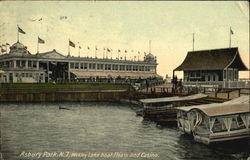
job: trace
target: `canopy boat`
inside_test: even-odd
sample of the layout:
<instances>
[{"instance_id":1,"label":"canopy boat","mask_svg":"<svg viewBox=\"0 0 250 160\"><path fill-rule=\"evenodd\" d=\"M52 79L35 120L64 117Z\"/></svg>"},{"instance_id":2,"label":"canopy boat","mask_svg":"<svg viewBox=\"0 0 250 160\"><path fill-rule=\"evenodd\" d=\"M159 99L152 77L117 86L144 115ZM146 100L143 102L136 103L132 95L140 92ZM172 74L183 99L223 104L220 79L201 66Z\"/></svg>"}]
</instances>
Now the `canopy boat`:
<instances>
[{"instance_id":1,"label":"canopy boat","mask_svg":"<svg viewBox=\"0 0 250 160\"><path fill-rule=\"evenodd\" d=\"M141 99L140 102L143 106L143 108L140 112L141 115L146 119L148 119L154 121L158 123L176 123L176 107L181 105L185 105L188 102L194 100L201 99L207 97L207 95L203 94L197 94L193 95L180 97L179 96L173 97L153 98L147 99Z\"/></svg>"},{"instance_id":2,"label":"canopy boat","mask_svg":"<svg viewBox=\"0 0 250 160\"><path fill-rule=\"evenodd\" d=\"M201 142L207 144L215 142L219 142L231 140L236 140L244 138L250 138L250 112L249 99L248 101L241 101L236 100L232 100L231 103L227 102L220 104L213 104L203 105L184 107L178 107L177 115L178 127L181 130L186 133L192 133L195 141ZM244 98L240 99L243 100Z\"/></svg>"},{"instance_id":3,"label":"canopy boat","mask_svg":"<svg viewBox=\"0 0 250 160\"><path fill-rule=\"evenodd\" d=\"M216 103L200 105L187 106L177 107L177 122L179 130L183 131L184 133L191 134L195 124L196 116L197 115L193 115L193 112L189 112L193 109L198 108L203 109L201 108L205 108L214 107L222 105L239 104L249 104L249 97L248 95L244 95L237 98L235 98L229 101L227 101L223 103Z\"/></svg>"}]
</instances>

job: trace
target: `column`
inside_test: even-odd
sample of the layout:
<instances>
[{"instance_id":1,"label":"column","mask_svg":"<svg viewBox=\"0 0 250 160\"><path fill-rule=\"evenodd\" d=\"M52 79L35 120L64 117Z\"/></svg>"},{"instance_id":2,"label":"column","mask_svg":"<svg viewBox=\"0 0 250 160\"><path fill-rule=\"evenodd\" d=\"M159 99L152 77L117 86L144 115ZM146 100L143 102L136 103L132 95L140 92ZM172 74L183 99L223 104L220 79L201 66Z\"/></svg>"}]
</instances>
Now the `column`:
<instances>
[{"instance_id":1,"label":"column","mask_svg":"<svg viewBox=\"0 0 250 160\"><path fill-rule=\"evenodd\" d=\"M69 82L71 77L70 76L70 62L68 62L68 78Z\"/></svg>"},{"instance_id":2,"label":"column","mask_svg":"<svg viewBox=\"0 0 250 160\"><path fill-rule=\"evenodd\" d=\"M39 61L36 61L36 69L39 70Z\"/></svg>"},{"instance_id":3,"label":"column","mask_svg":"<svg viewBox=\"0 0 250 160\"><path fill-rule=\"evenodd\" d=\"M28 60L25 60L25 68L28 68Z\"/></svg>"},{"instance_id":4,"label":"column","mask_svg":"<svg viewBox=\"0 0 250 160\"><path fill-rule=\"evenodd\" d=\"M47 77L49 83L49 62L47 60Z\"/></svg>"},{"instance_id":5,"label":"column","mask_svg":"<svg viewBox=\"0 0 250 160\"><path fill-rule=\"evenodd\" d=\"M16 60L14 60L13 63L13 68L16 68Z\"/></svg>"}]
</instances>

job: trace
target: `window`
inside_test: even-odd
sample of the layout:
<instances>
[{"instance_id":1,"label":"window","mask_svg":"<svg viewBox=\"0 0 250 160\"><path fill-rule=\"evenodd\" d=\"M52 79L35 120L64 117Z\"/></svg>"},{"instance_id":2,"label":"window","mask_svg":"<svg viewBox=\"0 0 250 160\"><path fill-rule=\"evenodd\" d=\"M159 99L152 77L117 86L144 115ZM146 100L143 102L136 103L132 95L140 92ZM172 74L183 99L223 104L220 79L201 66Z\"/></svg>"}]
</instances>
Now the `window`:
<instances>
[{"instance_id":1,"label":"window","mask_svg":"<svg viewBox=\"0 0 250 160\"><path fill-rule=\"evenodd\" d=\"M21 66L20 60L17 60L16 62L16 66L19 67Z\"/></svg>"},{"instance_id":2,"label":"window","mask_svg":"<svg viewBox=\"0 0 250 160\"><path fill-rule=\"evenodd\" d=\"M36 68L37 66L37 62L35 61L33 61L33 68Z\"/></svg>"},{"instance_id":3,"label":"window","mask_svg":"<svg viewBox=\"0 0 250 160\"><path fill-rule=\"evenodd\" d=\"M88 64L86 63L84 63L84 69L88 69Z\"/></svg>"},{"instance_id":4,"label":"window","mask_svg":"<svg viewBox=\"0 0 250 160\"><path fill-rule=\"evenodd\" d=\"M226 77L226 70L223 70L223 78L225 81Z\"/></svg>"},{"instance_id":5,"label":"window","mask_svg":"<svg viewBox=\"0 0 250 160\"><path fill-rule=\"evenodd\" d=\"M238 71L236 70L234 70L235 74L234 72L235 78L234 76L235 80L238 80Z\"/></svg>"},{"instance_id":6,"label":"window","mask_svg":"<svg viewBox=\"0 0 250 160\"><path fill-rule=\"evenodd\" d=\"M75 63L75 69L79 69L79 63Z\"/></svg>"},{"instance_id":7,"label":"window","mask_svg":"<svg viewBox=\"0 0 250 160\"><path fill-rule=\"evenodd\" d=\"M22 60L21 63L21 67L25 67L25 60Z\"/></svg>"},{"instance_id":8,"label":"window","mask_svg":"<svg viewBox=\"0 0 250 160\"><path fill-rule=\"evenodd\" d=\"M28 61L28 67L31 68L32 66L32 61Z\"/></svg>"},{"instance_id":9,"label":"window","mask_svg":"<svg viewBox=\"0 0 250 160\"><path fill-rule=\"evenodd\" d=\"M97 64L97 68L98 70L102 70L103 68L103 64Z\"/></svg>"},{"instance_id":10,"label":"window","mask_svg":"<svg viewBox=\"0 0 250 160\"><path fill-rule=\"evenodd\" d=\"M70 63L70 68L73 69L74 67L74 63Z\"/></svg>"},{"instance_id":11,"label":"window","mask_svg":"<svg viewBox=\"0 0 250 160\"><path fill-rule=\"evenodd\" d=\"M82 62L80 65L81 70L82 69L84 68L84 64Z\"/></svg>"},{"instance_id":12,"label":"window","mask_svg":"<svg viewBox=\"0 0 250 160\"><path fill-rule=\"evenodd\" d=\"M120 70L123 71L125 70L125 65L120 65Z\"/></svg>"}]
</instances>

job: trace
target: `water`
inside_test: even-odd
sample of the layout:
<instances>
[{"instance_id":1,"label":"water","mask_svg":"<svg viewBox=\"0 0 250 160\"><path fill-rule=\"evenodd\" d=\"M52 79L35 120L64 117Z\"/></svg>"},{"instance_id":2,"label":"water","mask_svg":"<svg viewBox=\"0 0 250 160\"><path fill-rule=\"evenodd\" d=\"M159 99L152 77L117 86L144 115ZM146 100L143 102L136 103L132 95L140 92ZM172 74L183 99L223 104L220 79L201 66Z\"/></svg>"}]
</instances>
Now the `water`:
<instances>
[{"instance_id":1,"label":"water","mask_svg":"<svg viewBox=\"0 0 250 160\"><path fill-rule=\"evenodd\" d=\"M72 160L117 160L155 160L204 159L213 160L218 159L234 160L246 156L248 150L247 146L241 145L225 146L208 146L195 142L189 137L182 134L175 126L169 127L163 127L149 121L144 121L141 117L137 117L134 110L127 105L104 103L53 103L39 104L36 103L32 104L1 104L1 122L2 148L3 158L6 160L24 160L28 159L61 160L67 159ZM71 110L58 109L59 106L68 108ZM36 155L26 157L29 152ZM55 155L51 154L55 151Z\"/></svg>"}]
</instances>

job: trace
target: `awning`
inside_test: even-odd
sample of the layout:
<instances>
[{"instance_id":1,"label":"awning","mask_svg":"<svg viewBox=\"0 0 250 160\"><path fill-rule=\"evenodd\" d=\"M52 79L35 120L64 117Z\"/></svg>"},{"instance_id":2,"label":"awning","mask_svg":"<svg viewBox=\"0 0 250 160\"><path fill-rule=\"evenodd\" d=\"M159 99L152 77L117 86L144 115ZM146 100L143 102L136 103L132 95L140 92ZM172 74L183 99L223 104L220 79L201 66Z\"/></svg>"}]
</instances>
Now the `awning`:
<instances>
[{"instance_id":1,"label":"awning","mask_svg":"<svg viewBox=\"0 0 250 160\"><path fill-rule=\"evenodd\" d=\"M122 78L130 78L135 79L142 78L140 79L151 78L149 77L153 78L155 77L160 78L161 76L155 73L147 73L131 72L108 72L92 71L71 71L72 73L76 75L77 78L86 78L93 77L106 78L113 77L111 78L116 78L120 76Z\"/></svg>"}]
</instances>

